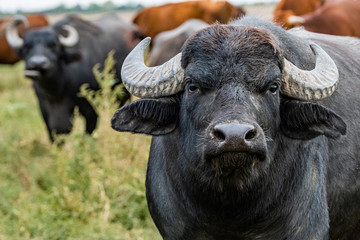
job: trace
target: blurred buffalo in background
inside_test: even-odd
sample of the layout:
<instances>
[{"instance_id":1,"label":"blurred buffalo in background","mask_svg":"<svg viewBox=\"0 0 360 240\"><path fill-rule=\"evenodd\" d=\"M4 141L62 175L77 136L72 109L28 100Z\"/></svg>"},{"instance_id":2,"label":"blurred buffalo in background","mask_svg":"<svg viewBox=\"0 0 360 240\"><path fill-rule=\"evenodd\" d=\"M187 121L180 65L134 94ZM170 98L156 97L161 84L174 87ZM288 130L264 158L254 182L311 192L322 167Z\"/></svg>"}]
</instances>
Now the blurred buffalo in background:
<instances>
[{"instance_id":1,"label":"blurred buffalo in background","mask_svg":"<svg viewBox=\"0 0 360 240\"><path fill-rule=\"evenodd\" d=\"M186 40L192 35L199 30L209 26L208 24L201 20L197 19L188 20L178 27L172 30L162 32L155 37L152 49L150 53L150 65L155 66L159 65L165 62L173 57L180 52L183 45Z\"/></svg>"},{"instance_id":2,"label":"blurred buffalo in background","mask_svg":"<svg viewBox=\"0 0 360 240\"><path fill-rule=\"evenodd\" d=\"M79 111L86 119L86 132L91 134L96 127L98 115L87 100L78 96L79 89L82 84L87 83L91 89L97 90L99 87L91 69L98 63L103 63L110 51L115 50L114 58L117 59L116 69L120 69L124 58L139 41L141 37L137 27L133 24L124 22L113 15L108 15L97 20L87 21L75 16L68 16L56 23L45 27L28 31L23 37L19 36L19 23L26 23L26 18L18 16L11 21L6 33L8 42L20 57L25 60L25 75L33 80L33 86L37 95L43 117L51 140L54 140L53 133L60 134L71 132L74 108L78 106ZM130 97L129 93L124 89L121 105ZM120 73L117 73L117 84L121 83Z\"/></svg>"},{"instance_id":3,"label":"blurred buffalo in background","mask_svg":"<svg viewBox=\"0 0 360 240\"><path fill-rule=\"evenodd\" d=\"M3 18L1 19L0 20L0 64L14 64L20 60L20 59L12 49L8 43L5 36L6 32L6 29L10 20L10 18ZM49 24L47 18L43 15L28 15L30 16L25 16L27 21L26 20L26 25L22 24L19 25L19 36L24 36L24 35L29 29L47 26Z\"/></svg>"}]
</instances>

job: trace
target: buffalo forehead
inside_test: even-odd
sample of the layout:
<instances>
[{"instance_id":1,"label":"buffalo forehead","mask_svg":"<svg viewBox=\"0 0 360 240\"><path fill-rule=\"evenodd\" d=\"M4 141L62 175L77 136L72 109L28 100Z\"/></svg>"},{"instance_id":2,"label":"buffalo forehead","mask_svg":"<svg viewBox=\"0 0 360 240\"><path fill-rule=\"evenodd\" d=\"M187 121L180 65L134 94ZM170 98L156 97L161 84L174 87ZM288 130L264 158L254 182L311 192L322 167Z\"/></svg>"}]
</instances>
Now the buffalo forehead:
<instances>
[{"instance_id":1,"label":"buffalo forehead","mask_svg":"<svg viewBox=\"0 0 360 240\"><path fill-rule=\"evenodd\" d=\"M43 42L56 41L57 37L56 33L48 28L43 28L45 29L34 30L28 33L25 37L24 41L27 42L31 42L36 43Z\"/></svg>"},{"instance_id":2,"label":"buffalo forehead","mask_svg":"<svg viewBox=\"0 0 360 240\"><path fill-rule=\"evenodd\" d=\"M191 81L199 83L203 88L215 88L222 84L234 82L248 86L249 89L260 90L265 85L277 78L280 78L281 71L278 65L272 60L268 60L252 58L241 58L239 59L227 58L224 62L222 58L214 58L208 61L196 60L189 64L185 71L185 78L190 79Z\"/></svg>"},{"instance_id":3,"label":"buffalo forehead","mask_svg":"<svg viewBox=\"0 0 360 240\"><path fill-rule=\"evenodd\" d=\"M186 66L187 62L191 61L192 58L198 59L199 58L208 61L215 60L235 62L239 61L243 58L255 58L270 59L280 55L281 50L275 38L267 31L255 27L222 25L214 25L198 32L198 33L189 38L184 47L183 53L184 55L182 64Z\"/></svg>"},{"instance_id":4,"label":"buffalo forehead","mask_svg":"<svg viewBox=\"0 0 360 240\"><path fill-rule=\"evenodd\" d=\"M220 79L225 80L237 80L242 79L246 81L250 81L264 75L275 71L271 69L277 69L272 75L281 74L278 65L279 58L278 47L272 42L272 38L268 36L266 32L263 33L256 30L252 32L245 28L221 25L208 28L198 33L189 40L184 48L183 54L185 55L182 60L183 67L185 67L185 76L195 79L209 85L214 86L214 81L217 83Z\"/></svg>"}]
</instances>

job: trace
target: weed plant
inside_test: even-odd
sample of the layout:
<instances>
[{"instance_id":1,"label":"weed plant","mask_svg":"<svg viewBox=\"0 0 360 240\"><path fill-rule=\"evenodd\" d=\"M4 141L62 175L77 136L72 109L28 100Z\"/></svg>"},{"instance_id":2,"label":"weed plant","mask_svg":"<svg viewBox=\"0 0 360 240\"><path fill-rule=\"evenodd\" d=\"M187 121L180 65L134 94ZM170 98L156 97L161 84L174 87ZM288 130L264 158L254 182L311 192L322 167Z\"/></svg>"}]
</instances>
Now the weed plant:
<instances>
[{"instance_id":1,"label":"weed plant","mask_svg":"<svg viewBox=\"0 0 360 240\"><path fill-rule=\"evenodd\" d=\"M100 65L96 65L93 70L101 89L97 91L90 90L86 85L81 88L80 94L88 99L99 114L98 127L92 136L84 134L84 119L75 111L74 128L70 135L57 136L55 145L49 142L45 126L40 113L37 101L31 86L31 81L23 78L23 63L19 63L14 66L0 66L0 240L81 239L93 240L109 239L130 240L161 239L148 212L145 196L145 175L150 142L150 137L116 132L110 128L110 120L118 105L118 100L121 95L121 85L115 88L111 87L115 81L113 52L110 52L101 72Z\"/></svg>"}]
</instances>

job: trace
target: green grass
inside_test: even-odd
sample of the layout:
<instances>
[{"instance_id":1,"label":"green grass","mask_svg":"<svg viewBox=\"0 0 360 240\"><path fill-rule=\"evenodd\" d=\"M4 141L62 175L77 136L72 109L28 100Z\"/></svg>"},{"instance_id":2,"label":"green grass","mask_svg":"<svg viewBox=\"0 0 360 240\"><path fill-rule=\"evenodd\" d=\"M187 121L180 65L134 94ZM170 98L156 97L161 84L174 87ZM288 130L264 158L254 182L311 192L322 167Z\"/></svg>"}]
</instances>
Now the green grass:
<instances>
[{"instance_id":1,"label":"green grass","mask_svg":"<svg viewBox=\"0 0 360 240\"><path fill-rule=\"evenodd\" d=\"M23 78L23 63L19 63L14 66L0 66L0 240L45 239L93 239L146 240L161 239L150 217L145 197L145 176L150 140L147 136L115 132L110 126L110 120L116 108L116 99L110 91L108 82L112 81L111 60L108 60L104 73L95 72L102 82L105 89L96 93L83 89L83 93L92 99L100 117L97 129L92 136L84 135L84 120L76 114L73 131L70 135L56 137L61 144L50 144L30 80Z\"/></svg>"}]
</instances>

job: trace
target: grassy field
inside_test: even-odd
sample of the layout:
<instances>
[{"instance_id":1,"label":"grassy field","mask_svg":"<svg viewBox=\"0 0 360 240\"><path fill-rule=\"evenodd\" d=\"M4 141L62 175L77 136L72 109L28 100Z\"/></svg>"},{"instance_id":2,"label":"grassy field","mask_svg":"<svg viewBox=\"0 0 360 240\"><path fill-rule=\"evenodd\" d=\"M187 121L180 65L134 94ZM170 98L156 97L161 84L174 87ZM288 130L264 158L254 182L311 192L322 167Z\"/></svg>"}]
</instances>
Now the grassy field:
<instances>
[{"instance_id":1,"label":"grassy field","mask_svg":"<svg viewBox=\"0 0 360 240\"><path fill-rule=\"evenodd\" d=\"M58 141L64 144L50 144L30 80L23 78L23 63L19 63L14 66L0 66L0 240L45 239L82 239L91 240L132 239L161 239L148 212L145 196L145 177L150 138L145 136L114 132L110 126L110 120L116 108L111 94L105 91L100 93L102 101L95 102L100 117L99 126L92 136L83 135L84 120L76 114L73 132L65 137L58 137ZM110 73L105 76L105 82L109 80Z\"/></svg>"}]
</instances>

